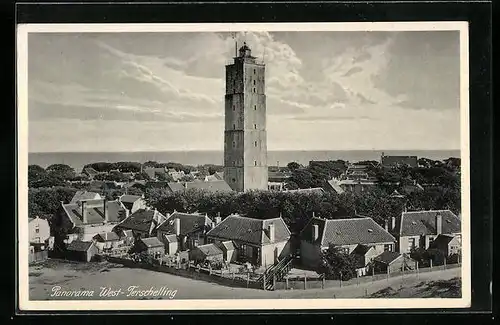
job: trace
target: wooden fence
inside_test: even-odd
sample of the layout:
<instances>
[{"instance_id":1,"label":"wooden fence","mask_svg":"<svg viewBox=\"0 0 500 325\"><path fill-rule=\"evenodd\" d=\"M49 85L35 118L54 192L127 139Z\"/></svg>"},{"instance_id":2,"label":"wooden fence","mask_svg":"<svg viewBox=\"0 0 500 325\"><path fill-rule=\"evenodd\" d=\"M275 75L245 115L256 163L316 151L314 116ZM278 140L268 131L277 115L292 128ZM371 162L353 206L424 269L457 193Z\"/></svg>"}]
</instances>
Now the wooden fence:
<instances>
[{"instance_id":1,"label":"wooden fence","mask_svg":"<svg viewBox=\"0 0 500 325\"><path fill-rule=\"evenodd\" d=\"M289 276L283 281L276 282L275 290L288 290L292 289L296 290L299 289L303 290L307 289L330 288L339 288L347 286L357 286L368 283L384 280L388 280L399 277L403 279L409 277L419 277L420 274L435 271L440 271L448 269L460 267L460 264L445 264L437 266L421 268L411 270L399 271L395 272L374 274L360 277L355 277L347 281L339 280L329 280L321 275L313 277L301 276Z\"/></svg>"}]
</instances>

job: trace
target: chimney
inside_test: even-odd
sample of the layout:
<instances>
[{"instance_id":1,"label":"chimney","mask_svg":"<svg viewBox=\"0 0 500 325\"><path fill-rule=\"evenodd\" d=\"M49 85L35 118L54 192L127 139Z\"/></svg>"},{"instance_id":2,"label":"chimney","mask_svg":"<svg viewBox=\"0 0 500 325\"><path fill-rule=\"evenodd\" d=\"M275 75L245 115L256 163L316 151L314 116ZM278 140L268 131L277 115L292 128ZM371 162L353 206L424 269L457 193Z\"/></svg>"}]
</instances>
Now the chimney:
<instances>
[{"instance_id":1,"label":"chimney","mask_svg":"<svg viewBox=\"0 0 500 325\"><path fill-rule=\"evenodd\" d=\"M270 241L270 242L274 242L275 240L275 225L272 223L268 225L268 233Z\"/></svg>"},{"instance_id":2,"label":"chimney","mask_svg":"<svg viewBox=\"0 0 500 325\"><path fill-rule=\"evenodd\" d=\"M315 241L319 238L319 225L315 224L312 227L312 240Z\"/></svg>"},{"instance_id":3,"label":"chimney","mask_svg":"<svg viewBox=\"0 0 500 325\"><path fill-rule=\"evenodd\" d=\"M215 217L215 225L217 225L221 222L221 218L219 214L218 216Z\"/></svg>"},{"instance_id":4,"label":"chimney","mask_svg":"<svg viewBox=\"0 0 500 325\"><path fill-rule=\"evenodd\" d=\"M312 215L313 219L315 216L315 212L313 212Z\"/></svg>"},{"instance_id":5,"label":"chimney","mask_svg":"<svg viewBox=\"0 0 500 325\"><path fill-rule=\"evenodd\" d=\"M180 236L180 220L179 218L175 218L174 223L174 230L176 235L179 236Z\"/></svg>"},{"instance_id":6,"label":"chimney","mask_svg":"<svg viewBox=\"0 0 500 325\"><path fill-rule=\"evenodd\" d=\"M389 227L388 222L389 221L385 220L384 227L386 231L389 231Z\"/></svg>"},{"instance_id":7,"label":"chimney","mask_svg":"<svg viewBox=\"0 0 500 325\"><path fill-rule=\"evenodd\" d=\"M391 231L395 231L394 230L396 227L396 219L395 217L391 217Z\"/></svg>"},{"instance_id":8,"label":"chimney","mask_svg":"<svg viewBox=\"0 0 500 325\"><path fill-rule=\"evenodd\" d=\"M85 201L81 201L82 215L82 221L85 225L88 221L87 214L85 206L86 201L85 203Z\"/></svg>"},{"instance_id":9,"label":"chimney","mask_svg":"<svg viewBox=\"0 0 500 325\"><path fill-rule=\"evenodd\" d=\"M442 233L442 218L441 214L437 214L436 217L436 234L439 235Z\"/></svg>"}]
</instances>

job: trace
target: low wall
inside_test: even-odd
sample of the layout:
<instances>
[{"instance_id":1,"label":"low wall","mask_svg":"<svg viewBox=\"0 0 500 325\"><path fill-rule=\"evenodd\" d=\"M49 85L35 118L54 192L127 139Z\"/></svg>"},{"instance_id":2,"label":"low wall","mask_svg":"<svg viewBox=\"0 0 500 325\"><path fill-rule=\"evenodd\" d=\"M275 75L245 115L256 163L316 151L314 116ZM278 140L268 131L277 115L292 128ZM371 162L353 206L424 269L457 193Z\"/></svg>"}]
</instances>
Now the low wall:
<instances>
[{"instance_id":1,"label":"low wall","mask_svg":"<svg viewBox=\"0 0 500 325\"><path fill-rule=\"evenodd\" d=\"M135 262L133 260L116 257L106 257L106 260L112 263L122 264L123 265L130 268L140 268L174 275L215 283L221 284L227 286L259 289L261 288L260 284L254 281L248 281L237 278L222 277L213 273L211 274L207 271L202 269L198 270L194 268L188 268L190 269L172 267L161 265L154 265L145 263Z\"/></svg>"}]
</instances>

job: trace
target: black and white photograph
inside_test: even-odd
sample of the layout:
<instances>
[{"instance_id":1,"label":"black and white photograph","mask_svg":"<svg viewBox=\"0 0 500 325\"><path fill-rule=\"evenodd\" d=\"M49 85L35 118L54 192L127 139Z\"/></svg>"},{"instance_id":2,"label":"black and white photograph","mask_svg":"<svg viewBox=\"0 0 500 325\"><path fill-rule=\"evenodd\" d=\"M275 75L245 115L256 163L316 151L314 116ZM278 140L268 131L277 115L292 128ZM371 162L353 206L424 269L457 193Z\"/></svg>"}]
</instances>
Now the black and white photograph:
<instances>
[{"instance_id":1,"label":"black and white photograph","mask_svg":"<svg viewBox=\"0 0 500 325\"><path fill-rule=\"evenodd\" d=\"M29 310L158 309L242 309L429 308L470 307L470 235L467 22L394 23L139 24L27 24L18 26L19 272L20 307Z\"/></svg>"}]
</instances>

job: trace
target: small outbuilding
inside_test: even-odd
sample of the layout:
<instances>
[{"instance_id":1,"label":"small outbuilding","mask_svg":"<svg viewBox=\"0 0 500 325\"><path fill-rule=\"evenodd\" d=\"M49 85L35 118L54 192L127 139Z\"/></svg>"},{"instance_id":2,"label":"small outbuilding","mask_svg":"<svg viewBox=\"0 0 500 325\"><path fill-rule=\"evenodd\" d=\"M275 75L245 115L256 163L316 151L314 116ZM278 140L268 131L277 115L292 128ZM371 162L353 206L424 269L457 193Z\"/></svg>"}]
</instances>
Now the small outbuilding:
<instances>
[{"instance_id":1,"label":"small outbuilding","mask_svg":"<svg viewBox=\"0 0 500 325\"><path fill-rule=\"evenodd\" d=\"M164 245L158 238L154 237L151 237L147 238L143 238L139 239L136 243L136 251L139 252L144 252L148 254L148 255L157 256L163 256L165 253L165 249Z\"/></svg>"},{"instance_id":2,"label":"small outbuilding","mask_svg":"<svg viewBox=\"0 0 500 325\"><path fill-rule=\"evenodd\" d=\"M75 240L67 245L66 250L66 256L68 259L88 262L92 261L95 255L98 254L98 249L94 242L90 241L83 241Z\"/></svg>"},{"instance_id":3,"label":"small outbuilding","mask_svg":"<svg viewBox=\"0 0 500 325\"><path fill-rule=\"evenodd\" d=\"M414 263L415 263L412 259L405 255L397 252L386 251L381 254L377 256L373 259L373 266L376 273L384 273L388 272L391 273L395 272L402 271L404 266L404 270L414 269Z\"/></svg>"},{"instance_id":4,"label":"small outbuilding","mask_svg":"<svg viewBox=\"0 0 500 325\"><path fill-rule=\"evenodd\" d=\"M189 252L189 259L198 262L209 261L211 262L218 261L222 262L224 259L224 255L222 250L214 244L208 244L202 245L196 247Z\"/></svg>"}]
</instances>

